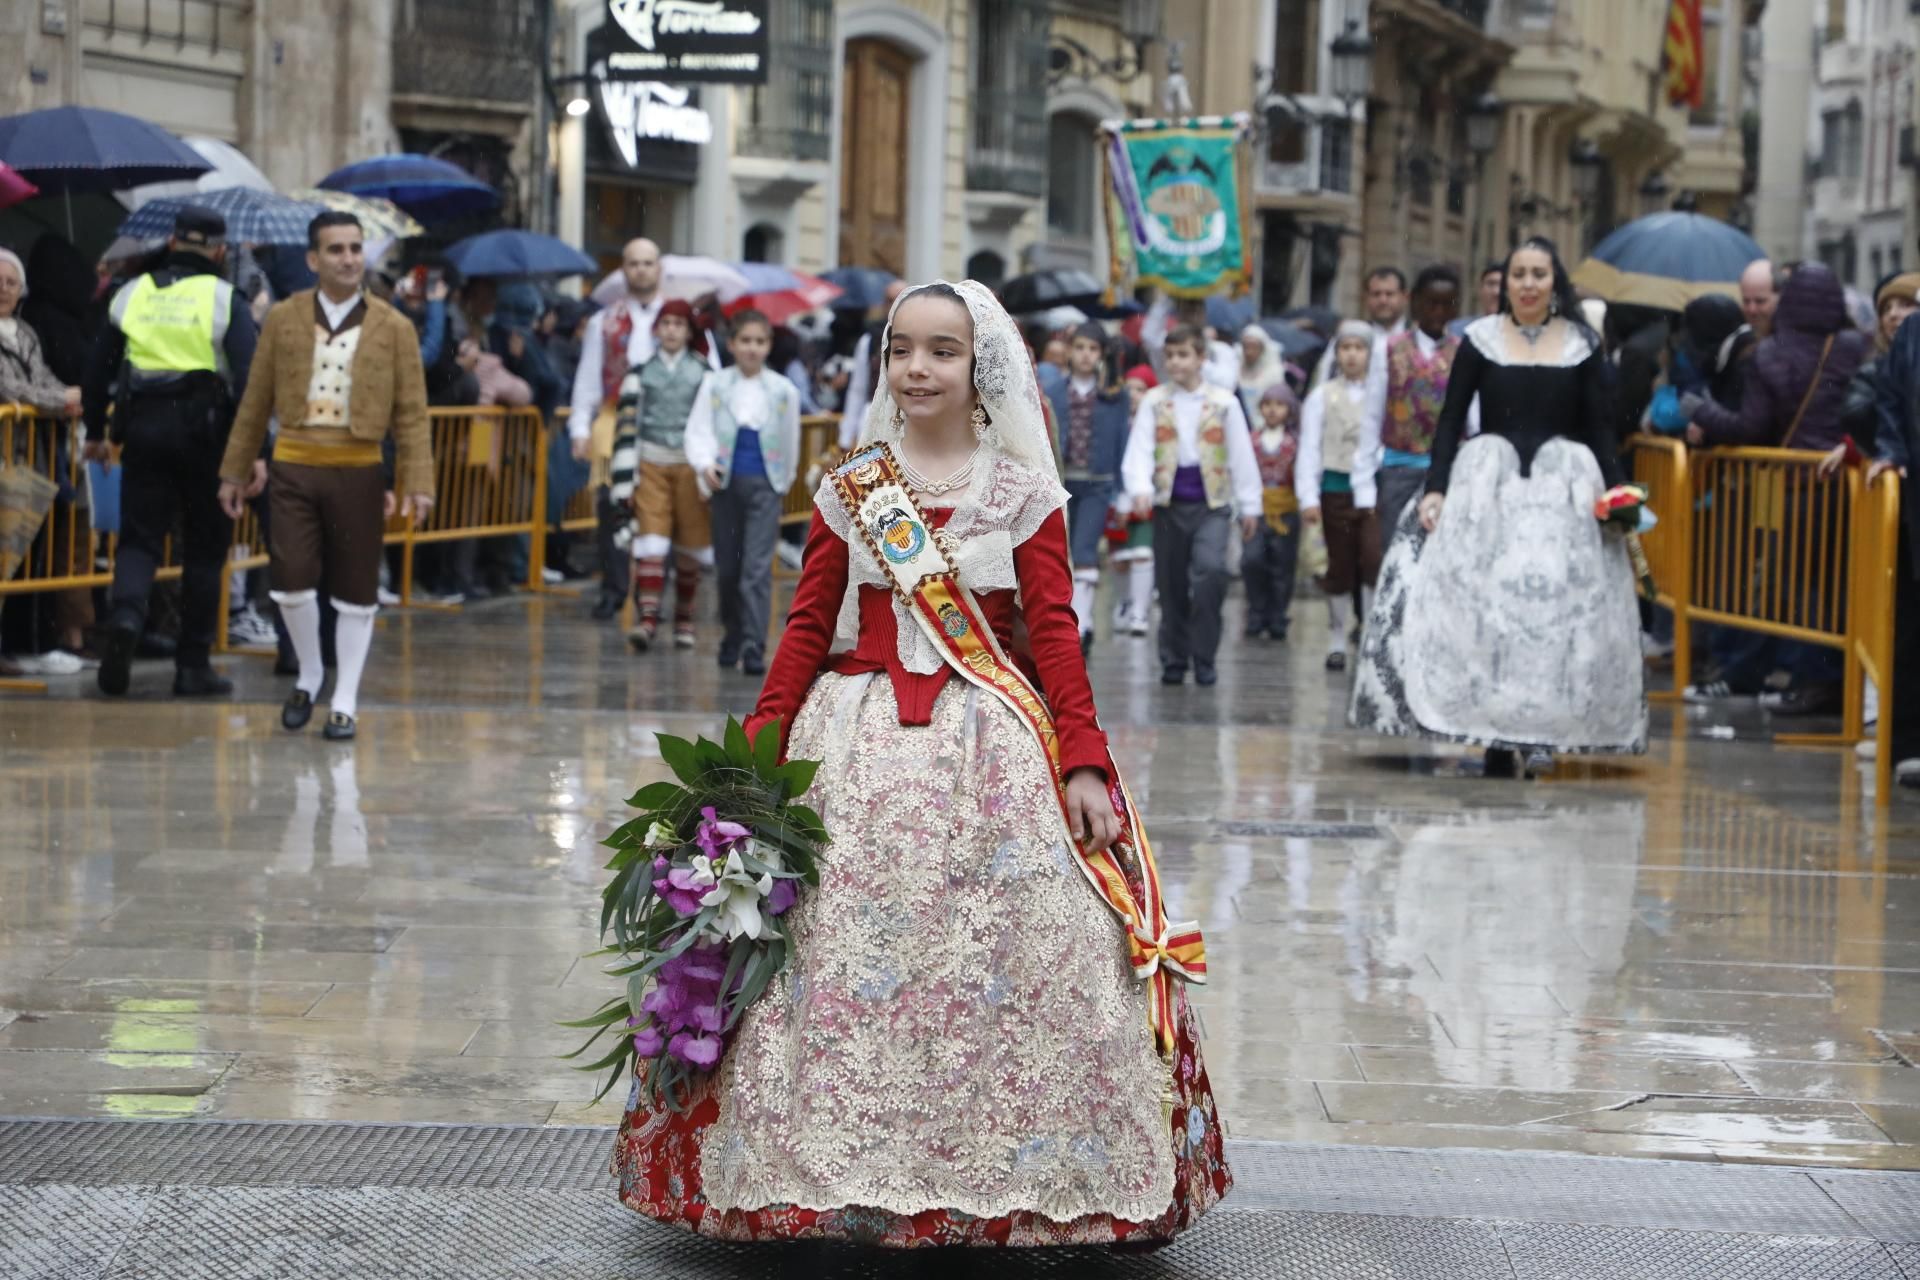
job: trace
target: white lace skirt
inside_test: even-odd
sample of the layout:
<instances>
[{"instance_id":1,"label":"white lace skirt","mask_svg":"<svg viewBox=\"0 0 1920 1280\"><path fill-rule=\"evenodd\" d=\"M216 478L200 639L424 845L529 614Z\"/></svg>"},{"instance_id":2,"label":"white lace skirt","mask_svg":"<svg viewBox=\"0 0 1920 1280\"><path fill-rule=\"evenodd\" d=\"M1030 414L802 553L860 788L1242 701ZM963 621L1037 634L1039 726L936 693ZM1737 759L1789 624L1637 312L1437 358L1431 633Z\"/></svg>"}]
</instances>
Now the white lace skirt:
<instances>
[{"instance_id":1,"label":"white lace skirt","mask_svg":"<svg viewBox=\"0 0 1920 1280\"><path fill-rule=\"evenodd\" d=\"M1416 504L1407 507L1383 565L1353 684L1348 723L1357 728L1390 735L1422 736L1490 746L1541 747L1564 753L1643 753L1647 721L1634 577L1624 542L1595 521L1592 507L1605 488L1597 462L1586 446L1558 437L1542 446L1524 478L1512 443L1500 436L1480 436L1462 446L1438 529L1429 537L1419 524Z\"/></svg>"},{"instance_id":2,"label":"white lace skirt","mask_svg":"<svg viewBox=\"0 0 1920 1280\"><path fill-rule=\"evenodd\" d=\"M885 677L827 675L818 681L790 733L790 754L824 761L811 795L835 840L822 861L822 883L795 907L796 950L788 977L751 1009L716 1081L720 1112L701 1144L701 1178L709 1205L720 1211L778 1204L823 1210L856 1205L904 1214L942 1208L987 1218L1032 1210L1062 1222L1097 1212L1143 1222L1165 1213L1174 1198L1175 1154L1163 1105L1172 1079L1148 1032L1144 988L1129 972L1119 925L1070 857L1041 749L1006 708L956 679L937 697L930 726L903 727Z\"/></svg>"}]
</instances>

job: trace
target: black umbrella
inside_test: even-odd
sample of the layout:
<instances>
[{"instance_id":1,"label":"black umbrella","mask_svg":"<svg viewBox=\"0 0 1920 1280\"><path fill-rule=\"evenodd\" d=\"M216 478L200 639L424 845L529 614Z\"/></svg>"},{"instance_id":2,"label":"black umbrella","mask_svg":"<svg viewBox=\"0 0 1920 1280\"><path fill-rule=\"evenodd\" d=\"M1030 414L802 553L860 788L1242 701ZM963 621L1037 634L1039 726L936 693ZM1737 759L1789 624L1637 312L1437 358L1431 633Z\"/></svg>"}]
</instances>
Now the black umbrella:
<instances>
[{"instance_id":1,"label":"black umbrella","mask_svg":"<svg viewBox=\"0 0 1920 1280\"><path fill-rule=\"evenodd\" d=\"M1025 273L1006 281L997 292L1003 304L1010 313L1021 315L1066 306L1083 309L1100 306L1106 290L1095 277L1085 271L1063 268Z\"/></svg>"},{"instance_id":2,"label":"black umbrella","mask_svg":"<svg viewBox=\"0 0 1920 1280\"><path fill-rule=\"evenodd\" d=\"M46 109L0 118L0 159L48 193L121 190L146 183L195 178L213 167L191 148L163 128L135 117L97 108L66 106Z\"/></svg>"},{"instance_id":3,"label":"black umbrella","mask_svg":"<svg viewBox=\"0 0 1920 1280\"><path fill-rule=\"evenodd\" d=\"M1302 306L1286 310L1278 315L1280 320L1295 322L1317 331L1323 339L1330 339L1337 330L1343 318L1337 310L1321 306Z\"/></svg>"},{"instance_id":4,"label":"black umbrella","mask_svg":"<svg viewBox=\"0 0 1920 1280\"><path fill-rule=\"evenodd\" d=\"M1269 317L1259 320L1260 327L1272 337L1285 359L1297 359L1303 356L1316 356L1327 346L1327 340L1314 331L1303 327L1293 321L1276 317Z\"/></svg>"}]
</instances>

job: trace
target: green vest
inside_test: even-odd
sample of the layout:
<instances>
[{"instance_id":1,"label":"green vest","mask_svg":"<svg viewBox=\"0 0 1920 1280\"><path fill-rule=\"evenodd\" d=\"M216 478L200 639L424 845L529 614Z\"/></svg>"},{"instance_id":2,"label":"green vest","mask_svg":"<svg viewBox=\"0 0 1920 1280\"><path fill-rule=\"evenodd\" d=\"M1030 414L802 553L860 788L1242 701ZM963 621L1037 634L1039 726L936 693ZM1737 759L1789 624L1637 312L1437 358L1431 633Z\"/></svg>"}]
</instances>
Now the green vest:
<instances>
[{"instance_id":1,"label":"green vest","mask_svg":"<svg viewBox=\"0 0 1920 1280\"><path fill-rule=\"evenodd\" d=\"M710 370L705 360L689 348L672 369L658 354L643 365L639 373L640 395L639 439L643 443L676 450L683 448L685 428L702 382Z\"/></svg>"},{"instance_id":2,"label":"green vest","mask_svg":"<svg viewBox=\"0 0 1920 1280\"><path fill-rule=\"evenodd\" d=\"M109 310L113 321L126 338L127 363L136 373L169 374L208 372L229 377L223 346L231 308L232 286L214 274L189 275L163 288L147 273L120 291Z\"/></svg>"}]
</instances>

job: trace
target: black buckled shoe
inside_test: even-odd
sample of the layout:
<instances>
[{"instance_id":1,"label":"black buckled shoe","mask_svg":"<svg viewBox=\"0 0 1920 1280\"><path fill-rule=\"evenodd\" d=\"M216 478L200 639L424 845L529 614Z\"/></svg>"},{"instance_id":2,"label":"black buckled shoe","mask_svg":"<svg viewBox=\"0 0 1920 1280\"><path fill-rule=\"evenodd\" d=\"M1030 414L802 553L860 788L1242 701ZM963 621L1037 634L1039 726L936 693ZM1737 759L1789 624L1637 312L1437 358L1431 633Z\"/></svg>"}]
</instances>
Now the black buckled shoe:
<instances>
[{"instance_id":1,"label":"black buckled shoe","mask_svg":"<svg viewBox=\"0 0 1920 1280\"><path fill-rule=\"evenodd\" d=\"M173 694L177 697L221 697L231 695L234 687L231 681L221 676L209 666L198 666L177 669L173 685Z\"/></svg>"},{"instance_id":2,"label":"black buckled shoe","mask_svg":"<svg viewBox=\"0 0 1920 1280\"><path fill-rule=\"evenodd\" d=\"M302 730L310 721L314 707L313 696L296 687L283 704L281 715L281 722L284 728L291 731Z\"/></svg>"},{"instance_id":3,"label":"black buckled shoe","mask_svg":"<svg viewBox=\"0 0 1920 1280\"><path fill-rule=\"evenodd\" d=\"M764 675L766 668L765 660L763 651L756 647L748 647L743 649L740 661L740 668L743 674L750 676L759 676Z\"/></svg>"},{"instance_id":4,"label":"black buckled shoe","mask_svg":"<svg viewBox=\"0 0 1920 1280\"><path fill-rule=\"evenodd\" d=\"M1169 686L1175 686L1184 684L1186 677L1186 667L1178 665L1164 665L1161 677L1161 684Z\"/></svg>"},{"instance_id":5,"label":"black buckled shoe","mask_svg":"<svg viewBox=\"0 0 1920 1280\"><path fill-rule=\"evenodd\" d=\"M322 731L325 738L332 741L350 741L356 737L356 721L354 717L333 710L329 715Z\"/></svg>"},{"instance_id":6,"label":"black buckled shoe","mask_svg":"<svg viewBox=\"0 0 1920 1280\"><path fill-rule=\"evenodd\" d=\"M131 663L139 638L137 632L129 628L109 626L100 633L99 640L101 663L97 673L98 687L103 694L110 696L123 696L129 688Z\"/></svg>"}]
</instances>

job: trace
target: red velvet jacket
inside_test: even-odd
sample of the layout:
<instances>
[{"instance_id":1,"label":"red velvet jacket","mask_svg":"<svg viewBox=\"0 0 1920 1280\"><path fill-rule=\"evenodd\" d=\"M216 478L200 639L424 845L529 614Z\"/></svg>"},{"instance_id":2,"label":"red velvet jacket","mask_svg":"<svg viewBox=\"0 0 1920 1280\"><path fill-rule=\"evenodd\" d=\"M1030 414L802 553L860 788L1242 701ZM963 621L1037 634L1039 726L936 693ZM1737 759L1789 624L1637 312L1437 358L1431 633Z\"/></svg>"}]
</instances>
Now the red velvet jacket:
<instances>
[{"instance_id":1,"label":"red velvet jacket","mask_svg":"<svg viewBox=\"0 0 1920 1280\"><path fill-rule=\"evenodd\" d=\"M926 676L907 671L899 659L896 617L888 589L864 584L859 589L860 629L854 650L828 656L849 577L849 547L816 510L808 536L799 587L755 710L746 727L750 735L772 719L781 720L783 740L816 678L825 670L848 675L881 671L890 676L903 725L928 725L935 698L955 674L949 666ZM1021 665L1043 690L1056 723L1065 771L1088 767L1108 772L1107 738L1099 726L1071 602L1072 580L1064 513L1056 510L1013 554L1023 608L1016 608L1013 590L983 592L976 597L1004 650L1012 651L1016 614L1023 614L1033 659ZM954 509L934 508L925 513L935 527L944 526Z\"/></svg>"}]
</instances>

